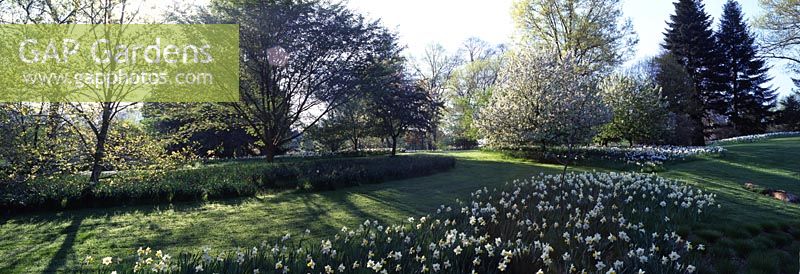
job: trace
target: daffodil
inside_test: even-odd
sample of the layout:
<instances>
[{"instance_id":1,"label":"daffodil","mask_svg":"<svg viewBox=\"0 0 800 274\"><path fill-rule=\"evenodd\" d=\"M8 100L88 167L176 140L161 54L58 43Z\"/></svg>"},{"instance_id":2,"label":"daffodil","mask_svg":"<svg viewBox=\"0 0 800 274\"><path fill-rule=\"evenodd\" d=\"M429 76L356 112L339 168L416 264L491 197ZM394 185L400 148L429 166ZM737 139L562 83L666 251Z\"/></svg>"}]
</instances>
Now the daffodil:
<instances>
[{"instance_id":1,"label":"daffodil","mask_svg":"<svg viewBox=\"0 0 800 274\"><path fill-rule=\"evenodd\" d=\"M102 264L106 266L107 266L111 264L112 264L113 260L113 258L111 257L106 257L102 258Z\"/></svg>"}]
</instances>

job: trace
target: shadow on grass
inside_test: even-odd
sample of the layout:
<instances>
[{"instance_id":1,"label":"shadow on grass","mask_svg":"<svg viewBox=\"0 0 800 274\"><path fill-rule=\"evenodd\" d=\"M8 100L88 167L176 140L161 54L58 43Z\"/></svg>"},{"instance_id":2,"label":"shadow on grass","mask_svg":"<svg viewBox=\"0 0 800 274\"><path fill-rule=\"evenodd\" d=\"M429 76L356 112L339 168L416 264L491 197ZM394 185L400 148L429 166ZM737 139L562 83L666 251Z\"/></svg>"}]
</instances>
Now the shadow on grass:
<instances>
[{"instance_id":1,"label":"shadow on grass","mask_svg":"<svg viewBox=\"0 0 800 274\"><path fill-rule=\"evenodd\" d=\"M208 202L188 202L186 203L177 203L157 205L148 205L124 206L108 208L67 210L63 212L42 212L26 213L15 216L7 217L2 225L12 221L19 224L35 224L50 223L54 221L62 221L74 219L108 219L116 215L120 215L136 213L147 215L169 210L180 212L186 212L198 210L204 206ZM224 204L239 204L251 198L235 198L230 200L214 201Z\"/></svg>"},{"instance_id":2,"label":"shadow on grass","mask_svg":"<svg viewBox=\"0 0 800 274\"><path fill-rule=\"evenodd\" d=\"M343 225L356 226L366 220L377 220L384 224L398 223L410 216L418 217L443 204L453 205L456 198L468 198L470 193L481 187L496 187L514 179L525 178L542 173L560 172L559 166L537 164L511 159L478 159L486 154L477 153L458 158L457 167L449 171L428 176L315 193L285 192L262 194L255 197L238 198L200 203L179 203L168 205L150 205L74 210L58 213L32 213L11 217L0 226L0 246L10 246L8 251L0 251L8 256L0 262L0 272L13 273L24 271L53 271L73 267L76 263L67 258L81 258L86 255L121 256L120 251L131 252L137 245L175 251L198 251L202 245L222 246L256 246L263 240L272 240L287 232L295 234L309 228L312 232L311 237L325 236L338 231ZM18 242L12 236L16 233L25 233L26 241ZM61 237L65 239L58 247L48 246L53 240ZM47 230L57 225L68 227L58 230Z\"/></svg>"},{"instance_id":3,"label":"shadow on grass","mask_svg":"<svg viewBox=\"0 0 800 274\"><path fill-rule=\"evenodd\" d=\"M49 273L54 273L66 266L66 259L74 246L77 235L82 223L83 219L82 217L73 217L70 225L62 230L59 234L65 235L65 239L61 244L57 252L53 255L44 271L44 272Z\"/></svg>"},{"instance_id":4,"label":"shadow on grass","mask_svg":"<svg viewBox=\"0 0 800 274\"><path fill-rule=\"evenodd\" d=\"M739 223L751 223L781 221L794 221L800 213L800 206L786 203L763 195L745 190L739 182L731 181L729 173L723 174L716 174L709 172L686 171L680 170L672 170L660 175L671 178L682 180L699 187L717 195L717 200L722 203L721 214L714 214L706 219L707 222L715 222L720 221L724 224L730 224L730 220ZM745 178L742 182L746 182Z\"/></svg>"},{"instance_id":5,"label":"shadow on grass","mask_svg":"<svg viewBox=\"0 0 800 274\"><path fill-rule=\"evenodd\" d=\"M765 187L776 188L792 192L800 192L800 177L790 175L783 166L777 165L770 168L760 168L749 165L742 164L727 157L709 157L704 161L692 163L671 164L667 166L667 171L659 173L662 175L676 174L681 173L680 177L703 178L707 181L703 186L708 187L718 187L729 189L743 190L742 186L749 181Z\"/></svg>"}]
</instances>

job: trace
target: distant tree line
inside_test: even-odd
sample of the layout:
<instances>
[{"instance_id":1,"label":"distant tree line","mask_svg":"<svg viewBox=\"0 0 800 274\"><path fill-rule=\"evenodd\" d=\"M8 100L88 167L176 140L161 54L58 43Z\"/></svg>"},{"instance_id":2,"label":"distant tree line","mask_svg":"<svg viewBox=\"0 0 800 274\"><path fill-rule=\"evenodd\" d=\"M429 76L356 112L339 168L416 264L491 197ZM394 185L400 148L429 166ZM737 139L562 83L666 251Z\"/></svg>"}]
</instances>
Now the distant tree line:
<instances>
[{"instance_id":1,"label":"distant tree line","mask_svg":"<svg viewBox=\"0 0 800 274\"><path fill-rule=\"evenodd\" d=\"M23 183L37 178L87 172L92 186L99 183L105 171L142 170L172 170L191 158L261 156L272 162L275 156L291 150L301 150L310 139L319 142L339 136L353 141L357 150L364 138L378 139L376 147L391 147L393 155L401 147L408 132L429 133L441 110L441 104L427 92L422 82L411 73L396 36L377 21L370 21L339 3L304 1L213 1L210 6L198 6L191 4L170 14L163 23L183 23L204 24L231 23L240 25L240 103L130 103L115 101L117 90L104 90L97 92L109 96L98 99L104 103L0 103L0 133L5 141L0 148L0 180L4 183ZM3 23L28 24L127 24L147 22L128 1L65 0L0 1ZM337 122L346 120L352 123L342 126ZM329 145L330 151L340 148Z\"/></svg>"},{"instance_id":2,"label":"distant tree line","mask_svg":"<svg viewBox=\"0 0 800 274\"><path fill-rule=\"evenodd\" d=\"M637 40L629 21L622 14L620 0L591 1L522 0L515 3L513 14L519 31L517 43L501 73L488 107L484 112L482 137L495 147L527 147L570 146L573 142L606 144L624 142L630 145L641 144L705 145L707 140L740 135L757 134L772 130L792 129L796 123L797 95L789 96L778 103L777 91L769 85L767 58L793 59L797 51L797 6L783 1L761 1L764 6L778 15L757 23L768 32L761 42L745 20L738 2L731 0L727 2L717 29L712 29L712 19L705 13L703 3L697 0L681 0L674 3L675 9L664 34L663 53L629 68L619 67L629 56ZM524 69L515 68L517 63L530 58L529 52L544 53L559 61L558 66L575 67L576 82L585 79L598 84L586 88L603 95L579 104L568 101L586 97L579 87L567 87L546 60L529 61ZM581 120L569 119L583 107L591 106L597 99L603 103ZM573 112L558 110L567 106L574 108ZM571 125L578 125L582 130L570 130ZM569 73L560 69L559 74Z\"/></svg>"},{"instance_id":3,"label":"distant tree line","mask_svg":"<svg viewBox=\"0 0 800 274\"><path fill-rule=\"evenodd\" d=\"M755 22L765 35L756 37L735 0L728 1L716 31L700 0L678 0L665 35L662 54L628 68L621 67L631 56L638 40L630 21L622 15L621 0L517 0L512 13L517 28L513 42L498 46L472 37L451 53L435 42L417 56L406 56L396 34L339 4L320 0L214 1L208 6L189 5L168 15L165 22L200 24L232 23L240 25L240 102L230 103L86 103L9 103L0 105L0 131L5 141L0 149L0 168L4 181L21 182L37 177L87 172L93 185L99 182L103 171L134 169L169 170L191 158L224 158L262 156L272 162L277 155L299 151L364 153L373 149L385 149L393 155L404 149L470 149L482 146L510 148L568 149L580 144L655 144L702 145L710 139L775 130L800 130L800 80L795 94L778 100L775 89L770 87L767 60L774 58L800 66L800 20L794 0L761 0L769 15ZM37 24L92 23L128 24L145 22L124 1L70 0L0 1L4 23Z\"/></svg>"}]
</instances>

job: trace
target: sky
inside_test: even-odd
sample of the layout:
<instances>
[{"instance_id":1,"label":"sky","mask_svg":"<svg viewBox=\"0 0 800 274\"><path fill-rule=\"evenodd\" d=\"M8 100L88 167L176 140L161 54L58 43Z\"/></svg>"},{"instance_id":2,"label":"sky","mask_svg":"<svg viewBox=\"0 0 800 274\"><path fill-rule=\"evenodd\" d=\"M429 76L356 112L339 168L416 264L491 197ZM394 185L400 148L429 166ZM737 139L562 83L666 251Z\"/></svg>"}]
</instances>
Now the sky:
<instances>
[{"instance_id":1,"label":"sky","mask_svg":"<svg viewBox=\"0 0 800 274\"><path fill-rule=\"evenodd\" d=\"M401 40L407 47L407 54L411 56L419 56L427 45L438 43L453 52L469 37L478 37L493 44L508 43L514 31L514 24L510 15L513 0L349 0L348 6L372 19L379 19L388 27L398 32ZM663 40L663 33L670 15L674 13L673 0L623 0L623 11L625 16L631 19L640 40L636 50L636 55L628 64L656 55L661 51L660 44ZM770 83L784 95L790 93L793 86L790 78L791 74L785 68L785 63L773 63L770 75L775 79ZM751 22L763 13L756 0L739 0L746 18ZM706 11L716 20L720 17L725 0L705 0Z\"/></svg>"},{"instance_id":2,"label":"sky","mask_svg":"<svg viewBox=\"0 0 800 274\"><path fill-rule=\"evenodd\" d=\"M508 43L514 31L514 23L510 16L513 0L344 0L350 8L374 20L381 20L386 27L398 32L402 43L407 47L406 54L412 57L421 55L426 46L435 43L441 44L451 52L455 52L467 38L478 37L492 44ZM658 55L669 16L674 13L673 0L622 0L624 16L631 19L640 41L637 45L636 54L627 64L633 64L640 60ZM785 62L769 64L773 67L769 74L774 78L771 84L783 95L789 94L794 86L791 80L792 73L785 68ZM176 0L172 1L152 0L144 0L142 6L153 8L147 13L157 13L168 9L175 2L202 4L207 4L210 0ZM739 0L746 18L751 22L763 13L756 0ZM707 12L717 21L727 0L704 0Z\"/></svg>"}]
</instances>

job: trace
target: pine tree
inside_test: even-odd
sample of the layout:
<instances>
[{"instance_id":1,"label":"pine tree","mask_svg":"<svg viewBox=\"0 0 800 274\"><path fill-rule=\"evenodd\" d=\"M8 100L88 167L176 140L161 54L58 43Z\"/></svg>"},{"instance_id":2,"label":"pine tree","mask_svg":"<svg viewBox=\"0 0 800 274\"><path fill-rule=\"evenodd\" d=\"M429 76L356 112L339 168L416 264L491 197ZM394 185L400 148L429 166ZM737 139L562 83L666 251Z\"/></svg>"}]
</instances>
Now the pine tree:
<instances>
[{"instance_id":1,"label":"pine tree","mask_svg":"<svg viewBox=\"0 0 800 274\"><path fill-rule=\"evenodd\" d=\"M796 90L794 93L788 96L781 101L780 119L779 121L783 126L785 130L790 131L800 131L800 90Z\"/></svg>"},{"instance_id":2,"label":"pine tree","mask_svg":"<svg viewBox=\"0 0 800 274\"><path fill-rule=\"evenodd\" d=\"M791 94L782 100L780 104L781 105L780 116L779 122L783 125L784 129L788 131L800 131L800 79L793 79L794 82L797 89L795 89L793 94Z\"/></svg>"},{"instance_id":3,"label":"pine tree","mask_svg":"<svg viewBox=\"0 0 800 274\"><path fill-rule=\"evenodd\" d=\"M690 97L700 98L699 104L688 104L702 106L702 109L687 109L682 113L689 115L696 124L703 125L703 119L714 113L724 113L727 105L725 97L721 92L723 89L720 85L721 66L722 60L716 45L714 34L711 28L712 20L704 10L704 5L698 0L679 0L675 5L675 14L671 16L665 35L665 40L662 47L675 57L676 61L683 66L693 82L696 95ZM703 127L698 127L692 137L692 145L705 145ZM709 127L714 125L709 123Z\"/></svg>"},{"instance_id":4,"label":"pine tree","mask_svg":"<svg viewBox=\"0 0 800 274\"><path fill-rule=\"evenodd\" d=\"M736 130L745 135L764 133L769 120L772 115L771 109L775 107L776 91L763 86L771 80L767 74L769 69L764 59L758 57L759 48L755 43L755 39L743 17L740 5L734 0L729 0L725 5L719 29L716 35L720 51L724 58L724 75L725 95L731 101L727 113Z\"/></svg>"}]
</instances>

